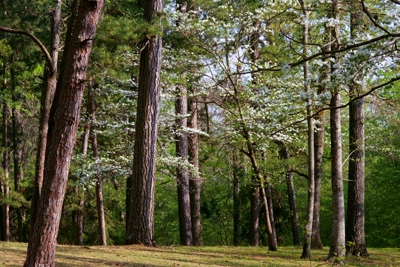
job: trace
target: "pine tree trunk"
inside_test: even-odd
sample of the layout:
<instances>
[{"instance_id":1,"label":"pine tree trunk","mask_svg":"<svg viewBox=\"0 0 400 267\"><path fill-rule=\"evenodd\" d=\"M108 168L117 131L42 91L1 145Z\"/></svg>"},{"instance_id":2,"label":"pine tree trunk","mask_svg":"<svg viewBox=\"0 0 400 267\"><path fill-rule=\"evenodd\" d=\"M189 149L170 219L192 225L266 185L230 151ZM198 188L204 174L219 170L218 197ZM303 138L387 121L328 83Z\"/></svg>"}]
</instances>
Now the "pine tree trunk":
<instances>
[{"instance_id":1,"label":"pine tree trunk","mask_svg":"<svg viewBox=\"0 0 400 267\"><path fill-rule=\"evenodd\" d=\"M185 167L181 167L177 166L177 180L178 202L179 221L180 237L180 244L186 246L190 246L193 244L192 231L190 204L189 181L189 174ZM187 118L185 117L187 113L187 89L183 86L179 86L177 90L177 96L175 104L176 113L178 117L176 120L176 156L185 161L188 157L188 141L187 134L184 129L187 128Z\"/></svg>"},{"instance_id":2,"label":"pine tree trunk","mask_svg":"<svg viewBox=\"0 0 400 267\"><path fill-rule=\"evenodd\" d=\"M55 98L50 114L48 141L46 148L46 154L45 169L41 194L38 205L37 214L32 233L28 246L27 258L24 266L47 266L51 267L55 266L54 260L59 226L71 158L80 116L80 112L86 77L86 71L96 29L105 2L101 0L96 2L90 1L74 1L71 15L69 19L68 28L61 67L61 74L57 83Z\"/></svg>"},{"instance_id":3,"label":"pine tree trunk","mask_svg":"<svg viewBox=\"0 0 400 267\"><path fill-rule=\"evenodd\" d=\"M52 66L50 66L46 65L45 72L45 85L42 91L41 102L39 128L39 138L36 159L34 189L31 203L30 226L30 240L36 217L37 207L41 192L43 181L46 147L48 140L47 140L49 124L50 109L57 83L57 66L59 50L60 36L61 10L62 0L56 0L55 9L53 15L51 29L51 51L50 51L53 62ZM51 71L51 67L52 67L53 71Z\"/></svg>"},{"instance_id":4,"label":"pine tree trunk","mask_svg":"<svg viewBox=\"0 0 400 267\"><path fill-rule=\"evenodd\" d=\"M8 123L7 125L8 117L8 110L7 101L3 99L3 150L4 148L3 157L3 165L4 175L3 194L6 199L9 193L9 163L8 140ZM10 226L9 209L9 205L3 203L3 218L4 222L3 227L4 227L3 238L4 241L9 242L10 234ZM7 60L8 59L4 58L3 67L3 95L7 90ZM4 38L6 37L6 33L4 33Z\"/></svg>"},{"instance_id":5,"label":"pine tree trunk","mask_svg":"<svg viewBox=\"0 0 400 267\"><path fill-rule=\"evenodd\" d=\"M13 146L14 168L14 191L20 194L20 183L22 180L22 173L21 169L22 157L22 153L20 136L22 135L21 130L21 117L20 113L16 109L15 103L17 103L16 88L15 65L15 59L13 54L12 58L11 73L11 86L12 100L14 104L12 110L12 119L13 141ZM23 242L22 215L22 211L20 207L16 207L17 219L17 232L18 242Z\"/></svg>"},{"instance_id":6,"label":"pine tree trunk","mask_svg":"<svg viewBox=\"0 0 400 267\"><path fill-rule=\"evenodd\" d=\"M293 180L293 176L291 171L287 171L285 177L286 175L286 182L288 194L289 205L292 230L293 242L294 246L301 246L301 240L299 226L299 222L297 208L295 193L295 190ZM286 160L290 160L290 156L288 147L283 144L282 148L281 149L281 153L282 157Z\"/></svg>"},{"instance_id":7,"label":"pine tree trunk","mask_svg":"<svg viewBox=\"0 0 400 267\"><path fill-rule=\"evenodd\" d=\"M347 206L346 227L346 253L358 256L369 256L366 246L365 239L364 214L364 198L365 184L364 161L365 157L364 140L364 98L360 98L349 105L349 146L350 155L349 159L348 196ZM363 11L359 10L351 13L351 34L353 38L360 25L359 21L362 19ZM350 93L352 99L362 91L362 87L354 83L350 85Z\"/></svg>"},{"instance_id":8,"label":"pine tree trunk","mask_svg":"<svg viewBox=\"0 0 400 267\"><path fill-rule=\"evenodd\" d=\"M96 193L97 209L98 217L99 237L101 246L107 246L106 237L105 217L104 212L104 205L102 187L102 179L100 174L96 172ZM96 121L95 112L96 108L95 107L95 102L93 94L93 90L92 88L93 84L91 84L89 90L88 94L89 98L88 99L89 103L88 108L89 116L90 120L94 123L91 127L91 137L93 156L94 159L97 160L99 156L96 130L95 119ZM97 169L97 163L96 166Z\"/></svg>"},{"instance_id":9,"label":"pine tree trunk","mask_svg":"<svg viewBox=\"0 0 400 267\"><path fill-rule=\"evenodd\" d=\"M160 89L160 77L161 61L162 39L158 35L147 40L140 55L140 63L138 97L137 118L136 125L134 155L130 206L130 210L128 219L126 242L128 244L142 244L150 246L155 245L153 230L154 230L154 193L155 187L156 157L156 150L158 126L157 124L158 120ZM150 23L157 13L162 12L163 8L163 0L141 1L144 11L144 19Z\"/></svg>"},{"instance_id":10,"label":"pine tree trunk","mask_svg":"<svg viewBox=\"0 0 400 267\"><path fill-rule=\"evenodd\" d=\"M234 227L233 236L233 245L236 246L240 244L240 206L241 206L239 194L240 192L240 183L241 173L242 175L241 167L237 159L236 154L234 151L233 160L233 194L234 208L233 217L234 221L233 223Z\"/></svg>"},{"instance_id":11,"label":"pine tree trunk","mask_svg":"<svg viewBox=\"0 0 400 267\"><path fill-rule=\"evenodd\" d=\"M190 201L190 205L192 228L193 245L197 246L202 245L201 234L201 228L200 197L200 191L201 181L199 175L191 174L189 181ZM190 164L191 162L197 171L199 171L199 134L194 132L189 135L188 142L188 152ZM195 97L189 98L188 112L191 113L188 122L188 127L194 130L201 129L200 124L199 114L200 106ZM198 90L196 88L192 88L190 93L195 94Z\"/></svg>"}]
</instances>

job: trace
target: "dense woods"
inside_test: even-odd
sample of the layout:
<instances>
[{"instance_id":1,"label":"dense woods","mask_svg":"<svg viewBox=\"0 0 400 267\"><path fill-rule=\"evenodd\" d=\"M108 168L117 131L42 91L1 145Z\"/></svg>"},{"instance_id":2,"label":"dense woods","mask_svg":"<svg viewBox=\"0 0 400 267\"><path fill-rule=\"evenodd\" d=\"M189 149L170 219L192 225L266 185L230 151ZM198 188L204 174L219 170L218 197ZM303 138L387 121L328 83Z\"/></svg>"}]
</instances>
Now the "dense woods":
<instances>
[{"instance_id":1,"label":"dense woods","mask_svg":"<svg viewBox=\"0 0 400 267\"><path fill-rule=\"evenodd\" d=\"M304 259L312 258L313 250L326 248L326 258L345 265L346 255L369 256L368 247L400 247L400 173L400 121L398 104L400 100L398 41L400 34L400 2L393 0L378 1L372 0L330 1L302 0L258 1L248 0L130 0L16 1L4 0L0 6L1 111L2 165L0 176L0 241L29 242L25 266L54 266L56 244L91 245L170 245L197 246L208 245L265 246L273 252L284 246L302 246Z\"/></svg>"}]
</instances>

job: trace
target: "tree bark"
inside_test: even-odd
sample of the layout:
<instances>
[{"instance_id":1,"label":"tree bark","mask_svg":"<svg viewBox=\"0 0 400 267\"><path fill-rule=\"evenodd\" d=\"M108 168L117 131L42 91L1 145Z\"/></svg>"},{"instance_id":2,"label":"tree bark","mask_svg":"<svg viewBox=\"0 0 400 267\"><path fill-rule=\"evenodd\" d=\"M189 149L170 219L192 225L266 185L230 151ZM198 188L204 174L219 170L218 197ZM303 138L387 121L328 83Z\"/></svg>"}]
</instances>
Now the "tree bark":
<instances>
[{"instance_id":1,"label":"tree bark","mask_svg":"<svg viewBox=\"0 0 400 267\"><path fill-rule=\"evenodd\" d=\"M190 174L189 184L190 198L190 205L192 228L193 245L197 246L202 245L201 234L201 222L200 203L201 182L200 178L198 174ZM193 131L188 137L188 150L189 160L196 170L199 171L199 134ZM200 114L200 105L197 100L195 95L189 98L188 105L188 113L192 113L188 121L188 127L195 131L201 129L199 116ZM192 87L190 91L191 94L195 94L198 88Z\"/></svg>"},{"instance_id":2,"label":"tree bark","mask_svg":"<svg viewBox=\"0 0 400 267\"><path fill-rule=\"evenodd\" d=\"M348 194L346 224L346 253L358 256L369 256L366 246L365 239L364 214L364 198L365 184L364 161L365 157L364 138L364 98L360 98L349 105L349 148L350 153L349 160ZM362 19L363 13L361 10L357 10L350 14L351 20L351 37L353 38L360 25L359 21ZM356 83L352 83L350 86L350 94L352 99L362 91L362 87Z\"/></svg>"},{"instance_id":3,"label":"tree bark","mask_svg":"<svg viewBox=\"0 0 400 267\"><path fill-rule=\"evenodd\" d=\"M12 119L13 141L13 147L14 169L14 191L20 194L20 189L19 185L22 180L22 173L21 169L22 157L22 153L20 136L22 135L21 130L21 116L16 107L17 100L16 91L15 63L15 57L13 54L11 61L11 88L12 100L14 104L12 108ZM17 232L18 242L23 242L22 216L22 212L21 207L16 207L17 219Z\"/></svg>"},{"instance_id":4,"label":"tree bark","mask_svg":"<svg viewBox=\"0 0 400 267\"><path fill-rule=\"evenodd\" d=\"M180 237L180 244L186 246L190 246L193 244L192 231L191 214L190 207L189 176L187 169L177 166L177 180L178 202L179 221ZM176 120L176 156L185 161L188 157L188 141L187 134L184 129L187 128L187 118L185 117L187 113L187 89L183 86L179 86L177 90L177 96L175 104L176 113L178 117Z\"/></svg>"},{"instance_id":5,"label":"tree bark","mask_svg":"<svg viewBox=\"0 0 400 267\"><path fill-rule=\"evenodd\" d=\"M233 239L233 245L237 247L240 243L240 208L241 204L239 195L240 191L240 184L241 180L242 172L240 164L237 159L236 153L234 151L233 158L233 194L234 208L233 217L234 221L233 226L234 224Z\"/></svg>"},{"instance_id":6,"label":"tree bark","mask_svg":"<svg viewBox=\"0 0 400 267\"><path fill-rule=\"evenodd\" d=\"M311 260L311 247L312 227L313 219L314 197L315 186L314 177L315 166L314 165L314 131L312 113L312 104L311 100L308 96L306 100L307 112L308 140L308 187L307 210L307 219L305 227L305 234L304 239L303 250L301 258L305 259L307 258ZM306 20L303 27L303 52L306 56L308 53L308 49L306 44L308 43L308 23L309 13L305 4L305 0L300 0L305 20ZM308 61L306 61L303 66L304 76L305 92L308 93L310 92L309 76Z\"/></svg>"},{"instance_id":7,"label":"tree bark","mask_svg":"<svg viewBox=\"0 0 400 267\"><path fill-rule=\"evenodd\" d=\"M137 118L136 126L131 194L130 205L130 210L128 219L126 242L128 244L142 244L150 246L155 245L153 230L154 230L154 192L155 188L156 156L156 147L157 141L160 86L161 52L162 48L162 38L159 36L155 36L148 39L144 45L140 57L140 63L138 97ZM144 19L150 23L157 13L162 12L164 4L162 0L141 1L144 11Z\"/></svg>"},{"instance_id":8,"label":"tree bark","mask_svg":"<svg viewBox=\"0 0 400 267\"><path fill-rule=\"evenodd\" d=\"M8 109L7 102L5 99L5 95L7 91L7 72L8 67L7 64L7 60L4 56L3 69L3 93L4 97L3 104L3 150L4 148L3 157L3 165L4 175L3 194L6 199L7 199L9 192L9 166L8 137L8 123L7 125L8 117ZM10 234L9 206L8 204L3 204L3 217L4 223L3 228L4 226L3 239L4 241L9 242ZM6 37L6 33L4 33L4 37Z\"/></svg>"},{"instance_id":9,"label":"tree bark","mask_svg":"<svg viewBox=\"0 0 400 267\"><path fill-rule=\"evenodd\" d=\"M96 29L105 1L74 1L71 15L69 21L60 74L55 95L55 99L50 112L49 130L42 190L38 205L37 214L28 248L27 258L24 266L55 266L54 259L56 246L56 242L70 164L77 128L80 118L80 112L86 77L86 71Z\"/></svg>"},{"instance_id":10,"label":"tree bark","mask_svg":"<svg viewBox=\"0 0 400 267\"><path fill-rule=\"evenodd\" d=\"M301 246L301 240L299 226L299 222L297 208L295 193L295 191L292 172L288 171L287 171L285 176L288 194L289 205L292 230L293 242L294 246ZM281 153L282 157L286 160L289 160L290 158L289 150L287 146L283 144L281 149Z\"/></svg>"},{"instance_id":11,"label":"tree bark","mask_svg":"<svg viewBox=\"0 0 400 267\"><path fill-rule=\"evenodd\" d=\"M331 150L332 166L331 168L332 176L331 180L332 184L332 225L331 244L328 258L335 258L340 262L344 263L345 245L345 221L344 198L343 186L342 167L342 149L341 140L340 109L334 108L340 105L340 95L338 92L334 92L331 101L331 121Z\"/></svg>"},{"instance_id":12,"label":"tree bark","mask_svg":"<svg viewBox=\"0 0 400 267\"><path fill-rule=\"evenodd\" d=\"M320 223L319 225L320 217L320 196L321 192L322 172L322 161L324 145L324 127L325 113L321 111L316 117L316 121L320 121L316 124L315 141L314 139L315 159L315 186L313 218L312 234L311 243L311 249L317 249L321 250L323 247L320 235Z\"/></svg>"},{"instance_id":13,"label":"tree bark","mask_svg":"<svg viewBox=\"0 0 400 267\"><path fill-rule=\"evenodd\" d=\"M59 50L60 36L61 10L62 0L56 0L56 4L53 16L51 28L51 50L50 52L52 60L52 66L50 66L48 62L45 69L45 84L42 90L39 127L39 138L36 159L34 189L31 203L30 226L30 240L32 237L32 232L36 218L37 208L38 202L40 198L43 181L46 147L48 141L47 139L49 127L49 123L50 109L57 83L57 67Z\"/></svg>"},{"instance_id":14,"label":"tree bark","mask_svg":"<svg viewBox=\"0 0 400 267\"><path fill-rule=\"evenodd\" d=\"M328 258L332 259L341 264L345 264L345 219L344 196L343 187L342 164L341 124L341 120L340 109L335 107L340 106L340 92L336 90L332 91L330 123L331 123L331 164L332 201L332 224L331 243ZM333 35L334 41L332 45L332 49L335 50L338 48L340 43L339 38L339 25L335 25L333 29ZM339 14L340 4L339 0L333 0L332 5L332 17L335 19L339 19ZM331 71L333 74L335 70L332 63Z\"/></svg>"},{"instance_id":15,"label":"tree bark","mask_svg":"<svg viewBox=\"0 0 400 267\"><path fill-rule=\"evenodd\" d=\"M97 209L98 217L99 237L101 246L107 246L106 237L105 217L104 214L104 205L102 189L102 178L100 174L96 171L96 193ZM89 104L88 108L90 121L94 124L91 125L91 137L93 157L95 161L99 158L98 147L96 129L95 120L96 122L95 113L95 102L93 94L93 87L92 89L93 84L91 84L89 90L88 94L89 98L88 97ZM96 162L96 168L98 167Z\"/></svg>"}]
</instances>

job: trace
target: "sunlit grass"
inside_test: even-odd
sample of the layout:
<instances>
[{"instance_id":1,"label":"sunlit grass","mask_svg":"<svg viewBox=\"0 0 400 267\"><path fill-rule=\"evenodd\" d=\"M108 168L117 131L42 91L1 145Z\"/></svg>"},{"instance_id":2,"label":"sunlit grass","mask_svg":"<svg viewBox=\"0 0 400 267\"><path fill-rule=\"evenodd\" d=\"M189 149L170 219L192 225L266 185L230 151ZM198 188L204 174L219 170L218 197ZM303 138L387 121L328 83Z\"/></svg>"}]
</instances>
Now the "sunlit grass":
<instances>
[{"instance_id":1,"label":"sunlit grass","mask_svg":"<svg viewBox=\"0 0 400 267\"><path fill-rule=\"evenodd\" d=\"M204 247L181 247L175 246L151 248L140 246L97 247L99 246L87 247L68 246L58 245L56 255L56 266L82 266L86 267L99 266L202 266L310 266L310 262L306 260L300 260L301 249L292 247L279 247L279 252L269 252L266 247L228 247L224 246ZM374 249L369 248L370 258L362 258L352 257L348 258L346 262L348 266L400 266L400 249ZM0 242L0 266L22 266L24 262L27 244L23 243L10 243ZM328 252L327 249L322 251L312 251L313 258L311 264L313 266L332 266L331 262L325 261Z\"/></svg>"}]
</instances>

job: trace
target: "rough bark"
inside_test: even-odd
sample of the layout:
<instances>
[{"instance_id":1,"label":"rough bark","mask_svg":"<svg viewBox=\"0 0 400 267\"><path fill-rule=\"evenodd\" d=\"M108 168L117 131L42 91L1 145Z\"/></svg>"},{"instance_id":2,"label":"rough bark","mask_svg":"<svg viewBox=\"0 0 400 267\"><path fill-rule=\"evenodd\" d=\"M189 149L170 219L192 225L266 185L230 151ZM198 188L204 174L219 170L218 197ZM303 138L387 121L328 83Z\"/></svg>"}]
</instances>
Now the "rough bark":
<instances>
[{"instance_id":1,"label":"rough bark","mask_svg":"<svg viewBox=\"0 0 400 267\"><path fill-rule=\"evenodd\" d=\"M285 176L288 194L289 205L290 213L291 225L292 229L293 243L296 246L301 246L301 240L299 226L299 222L297 208L295 193L295 190L293 180L293 176L292 172L288 171L287 171ZM286 160L289 160L290 158L289 150L287 146L283 145L281 149L281 153L282 157Z\"/></svg>"},{"instance_id":2,"label":"rough bark","mask_svg":"<svg viewBox=\"0 0 400 267\"><path fill-rule=\"evenodd\" d=\"M336 261L341 264L345 264L345 219L344 196L343 187L342 164L341 124L341 114L340 109L335 107L340 106L340 92L335 90L332 91L330 123L331 123L331 167L332 199L332 228L330 249L328 258ZM332 32L333 40L332 49L335 50L339 47L340 43L339 36L339 25L335 25ZM332 17L339 20L339 14L340 4L339 0L332 0ZM333 74L335 70L332 64L331 70Z\"/></svg>"},{"instance_id":3,"label":"rough bark","mask_svg":"<svg viewBox=\"0 0 400 267\"><path fill-rule=\"evenodd\" d=\"M107 246L106 237L105 217L104 214L104 204L102 188L102 178L100 174L96 171L96 178L95 176L96 184L96 198L97 206L98 220L99 234L100 246ZM89 96L88 100L89 102L88 109L90 121L93 123L90 128L91 128L91 137L93 157L96 161L99 157L95 120L96 122L95 111L95 100L94 100L92 84L90 89L89 87L88 97ZM97 163L96 166L97 169Z\"/></svg>"},{"instance_id":4,"label":"rough bark","mask_svg":"<svg viewBox=\"0 0 400 267\"><path fill-rule=\"evenodd\" d=\"M234 206L233 217L234 221L233 223L234 227L233 234L233 245L235 246L239 245L240 241L240 209L241 203L239 195L240 191L240 183L242 172L240 164L237 159L235 152L234 151L233 160L233 196Z\"/></svg>"},{"instance_id":5,"label":"rough bark","mask_svg":"<svg viewBox=\"0 0 400 267\"><path fill-rule=\"evenodd\" d=\"M201 182L199 174L190 174L189 184L190 196L190 205L192 228L193 245L198 246L202 244L201 235L201 222L200 203ZM188 150L189 160L196 170L199 171L199 134L193 131L188 137ZM201 128L199 117L200 113L200 105L194 95L188 101L188 111L191 115L188 121L188 127L195 131ZM194 87L190 88L190 93L195 94L198 90Z\"/></svg>"},{"instance_id":6,"label":"rough bark","mask_svg":"<svg viewBox=\"0 0 400 267\"><path fill-rule=\"evenodd\" d=\"M307 218L305 227L305 231L303 249L302 256L300 257L304 259L309 258L311 262L311 247L312 227L313 219L314 197L315 184L314 179L314 173L315 169L314 164L314 131L312 113L312 103L310 98L306 98L307 114L308 138L308 186L307 209ZM307 10L304 0L300 0L306 22L303 27L303 43L308 44L308 21L309 13ZM308 61L306 61L303 67L305 88L304 89L306 93L310 92L309 76ZM308 50L307 45L303 46L303 52L306 56L308 54Z\"/></svg>"},{"instance_id":7,"label":"rough bark","mask_svg":"<svg viewBox=\"0 0 400 267\"><path fill-rule=\"evenodd\" d=\"M365 177L364 168L365 164L364 161L365 157L364 138L364 98L360 98L349 105L349 148L350 154L349 161L348 194L346 224L346 253L359 256L369 256L367 251L365 239L364 214L365 213L364 206ZM351 34L353 38L360 25L359 21L362 19L362 10L356 11L351 14ZM352 99L362 91L362 87L356 83L352 83L350 86L350 94Z\"/></svg>"},{"instance_id":8,"label":"rough bark","mask_svg":"<svg viewBox=\"0 0 400 267\"><path fill-rule=\"evenodd\" d=\"M31 203L30 226L30 239L36 218L37 207L42 187L44 171L45 157L49 124L48 126L51 105L56 87L57 81L57 66L59 50L61 15L61 8L62 2L61 0L57 0L52 20L51 31L51 49L50 53L52 60L51 67L48 62L45 69L45 84L42 90L39 127L39 138L36 159L34 189Z\"/></svg>"},{"instance_id":9,"label":"rough bark","mask_svg":"<svg viewBox=\"0 0 400 267\"><path fill-rule=\"evenodd\" d=\"M161 52L162 48L162 39L158 36L154 36L149 39L145 43L140 56L140 63L138 97L137 117L135 138L133 168L130 204L130 210L128 219L126 242L128 244L142 244L150 246L155 245L153 230L154 230L154 200L156 161L156 147L157 141L160 86ZM144 11L144 19L150 23L157 13L163 10L163 0L141 1Z\"/></svg>"},{"instance_id":10,"label":"rough bark","mask_svg":"<svg viewBox=\"0 0 400 267\"><path fill-rule=\"evenodd\" d=\"M14 191L20 194L20 183L22 180L22 170L21 172L22 155L21 140L20 138L22 134L21 131L21 116L19 112L16 107L17 99L16 90L15 63L15 57L13 54L11 61L11 88L12 100L14 104L12 108L12 121L13 143L14 175ZM22 216L22 211L20 207L15 208L17 215L17 238L18 242L23 242Z\"/></svg>"},{"instance_id":11,"label":"rough bark","mask_svg":"<svg viewBox=\"0 0 400 267\"><path fill-rule=\"evenodd\" d=\"M180 235L180 244L186 246L190 246L193 244L192 231L192 227L190 206L189 178L189 174L186 168L178 166L177 169L177 180L178 202L179 223ZM187 117L185 117L187 113L187 89L183 86L179 86L177 89L177 95L175 104L175 108L177 116L176 123L176 129L177 133L176 138L176 156L185 161L188 157L188 141L187 134L183 128L187 128Z\"/></svg>"},{"instance_id":12,"label":"rough bark","mask_svg":"<svg viewBox=\"0 0 400 267\"><path fill-rule=\"evenodd\" d=\"M3 150L4 148L3 157L3 165L4 175L3 194L6 199L9 193L9 163L8 140L8 123L7 125L8 117L8 109L7 102L4 97L3 104ZM3 228L4 226L3 239L4 241L9 242L10 234L9 205L3 203ZM6 94L7 88L7 75L8 69L7 60L4 56L3 69L3 94ZM6 37L6 33L4 33L4 38Z\"/></svg>"},{"instance_id":13,"label":"rough bark","mask_svg":"<svg viewBox=\"0 0 400 267\"><path fill-rule=\"evenodd\" d=\"M86 77L86 71L96 29L105 1L83 1L76 0L73 4L72 12L69 21L60 74L55 95L55 99L50 112L49 130L42 190L38 205L37 213L31 237L28 246L27 258L24 266L55 266L54 259L56 246L56 242L70 164L77 128L80 118L80 112Z\"/></svg>"}]
</instances>

